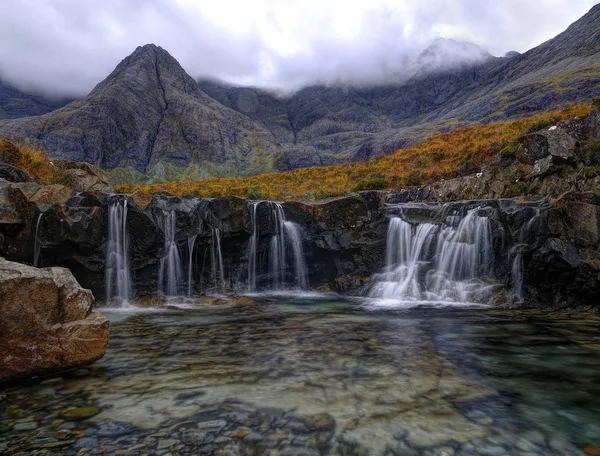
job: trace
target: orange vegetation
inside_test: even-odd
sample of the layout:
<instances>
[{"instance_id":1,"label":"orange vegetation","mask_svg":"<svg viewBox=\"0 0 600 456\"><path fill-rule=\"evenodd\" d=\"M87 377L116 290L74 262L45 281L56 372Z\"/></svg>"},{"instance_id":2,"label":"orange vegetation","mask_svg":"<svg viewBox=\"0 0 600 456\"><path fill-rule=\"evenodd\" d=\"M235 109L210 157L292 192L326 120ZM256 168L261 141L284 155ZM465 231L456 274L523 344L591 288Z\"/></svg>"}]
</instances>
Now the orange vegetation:
<instances>
[{"instance_id":1,"label":"orange vegetation","mask_svg":"<svg viewBox=\"0 0 600 456\"><path fill-rule=\"evenodd\" d=\"M300 199L309 200L341 195L351 192L360 183L375 179L389 188L417 186L478 171L482 164L490 163L498 153L521 134L537 127L541 128L557 121L587 114L593 109L590 104L531 116L526 118L486 124L474 124L432 137L418 144L372 160L324 167L303 168L284 172L263 174L241 178L217 178L183 182L121 186L118 191L128 193L139 191L154 193L162 191L181 196L211 197L233 195L257 199L272 199L279 200Z\"/></svg>"},{"instance_id":2,"label":"orange vegetation","mask_svg":"<svg viewBox=\"0 0 600 456\"><path fill-rule=\"evenodd\" d=\"M8 163L27 172L34 182L41 184L50 184L59 183L62 179L62 174L58 168L54 166L46 152L40 149L21 143L4 139L0 139L0 157Z\"/></svg>"}]
</instances>

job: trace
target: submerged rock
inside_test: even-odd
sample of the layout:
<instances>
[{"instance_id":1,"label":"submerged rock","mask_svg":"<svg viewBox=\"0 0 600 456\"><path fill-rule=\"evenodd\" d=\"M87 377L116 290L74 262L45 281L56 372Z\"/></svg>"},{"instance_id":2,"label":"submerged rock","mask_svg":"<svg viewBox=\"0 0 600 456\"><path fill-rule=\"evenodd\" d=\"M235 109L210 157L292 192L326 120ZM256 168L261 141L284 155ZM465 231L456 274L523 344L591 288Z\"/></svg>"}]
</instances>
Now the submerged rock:
<instances>
[{"instance_id":1,"label":"submerged rock","mask_svg":"<svg viewBox=\"0 0 600 456\"><path fill-rule=\"evenodd\" d=\"M0 343L0 382L5 382L17 378L41 375L92 363L103 356L109 333L109 321L98 312L91 310L95 302L92 292L81 288L70 272L63 268L40 269L13 262L0 258L0 332L2 336Z\"/></svg>"}]
</instances>

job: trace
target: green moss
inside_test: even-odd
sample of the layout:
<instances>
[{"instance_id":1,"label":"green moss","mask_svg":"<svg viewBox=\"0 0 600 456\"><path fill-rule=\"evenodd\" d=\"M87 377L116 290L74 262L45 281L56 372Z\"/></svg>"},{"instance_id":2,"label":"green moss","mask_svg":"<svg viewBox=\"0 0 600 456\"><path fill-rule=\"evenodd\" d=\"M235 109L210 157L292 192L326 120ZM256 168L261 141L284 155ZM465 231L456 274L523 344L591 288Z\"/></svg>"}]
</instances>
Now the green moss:
<instances>
[{"instance_id":1,"label":"green moss","mask_svg":"<svg viewBox=\"0 0 600 456\"><path fill-rule=\"evenodd\" d=\"M519 143L515 140L510 142L507 146L500 151L500 158L503 160L512 160L516 157L516 153L518 149Z\"/></svg>"},{"instance_id":2,"label":"green moss","mask_svg":"<svg viewBox=\"0 0 600 456\"><path fill-rule=\"evenodd\" d=\"M593 98L592 101L592 105L598 107L596 106L600 106L600 97L596 97L598 98Z\"/></svg>"},{"instance_id":3,"label":"green moss","mask_svg":"<svg viewBox=\"0 0 600 456\"><path fill-rule=\"evenodd\" d=\"M546 120L542 120L534 123L528 128L527 129L525 133L527 134L542 130L551 126L555 125L561 120L561 116L554 116Z\"/></svg>"},{"instance_id":4,"label":"green moss","mask_svg":"<svg viewBox=\"0 0 600 456\"><path fill-rule=\"evenodd\" d=\"M389 182L383 178L375 178L373 179L369 179L361 180L353 189L353 191L374 190L379 190L387 188L389 186Z\"/></svg>"}]
</instances>

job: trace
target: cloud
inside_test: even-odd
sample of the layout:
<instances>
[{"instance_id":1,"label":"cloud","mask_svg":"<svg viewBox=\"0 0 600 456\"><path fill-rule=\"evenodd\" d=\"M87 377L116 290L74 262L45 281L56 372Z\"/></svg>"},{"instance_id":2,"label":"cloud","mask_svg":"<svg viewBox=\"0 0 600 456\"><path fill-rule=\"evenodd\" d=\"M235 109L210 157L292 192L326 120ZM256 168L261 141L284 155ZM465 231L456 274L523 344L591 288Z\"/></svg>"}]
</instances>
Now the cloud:
<instances>
[{"instance_id":1,"label":"cloud","mask_svg":"<svg viewBox=\"0 0 600 456\"><path fill-rule=\"evenodd\" d=\"M436 38L443 37L472 42L498 56L511 50L524 51L558 34L590 9L598 0L547 0L533 3L520 0L422 0L418 2L394 0L106 0L99 2L72 0L12 0L0 2L0 76L26 89L62 95L81 95L86 93L139 45L152 42L168 50L192 76L222 79L235 83L290 90L312 83L376 83L401 78L411 61Z\"/></svg>"}]
</instances>

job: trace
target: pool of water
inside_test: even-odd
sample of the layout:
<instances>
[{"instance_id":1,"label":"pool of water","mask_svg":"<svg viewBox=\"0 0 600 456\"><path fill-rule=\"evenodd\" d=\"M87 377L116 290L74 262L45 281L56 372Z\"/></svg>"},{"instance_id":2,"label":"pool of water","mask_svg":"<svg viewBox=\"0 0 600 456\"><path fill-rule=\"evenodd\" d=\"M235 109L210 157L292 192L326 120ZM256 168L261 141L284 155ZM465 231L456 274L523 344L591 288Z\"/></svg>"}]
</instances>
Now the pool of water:
<instances>
[{"instance_id":1,"label":"pool of water","mask_svg":"<svg viewBox=\"0 0 600 456\"><path fill-rule=\"evenodd\" d=\"M401 309L330 296L313 296L258 296L254 305L199 308L191 306L155 311L106 312L111 321L111 339L105 357L90 367L38 383L0 391L0 454L250 454L293 455L341 454L348 455L591 455L600 448L600 320L594 316L502 311L485 308L454 307Z\"/></svg>"}]
</instances>

